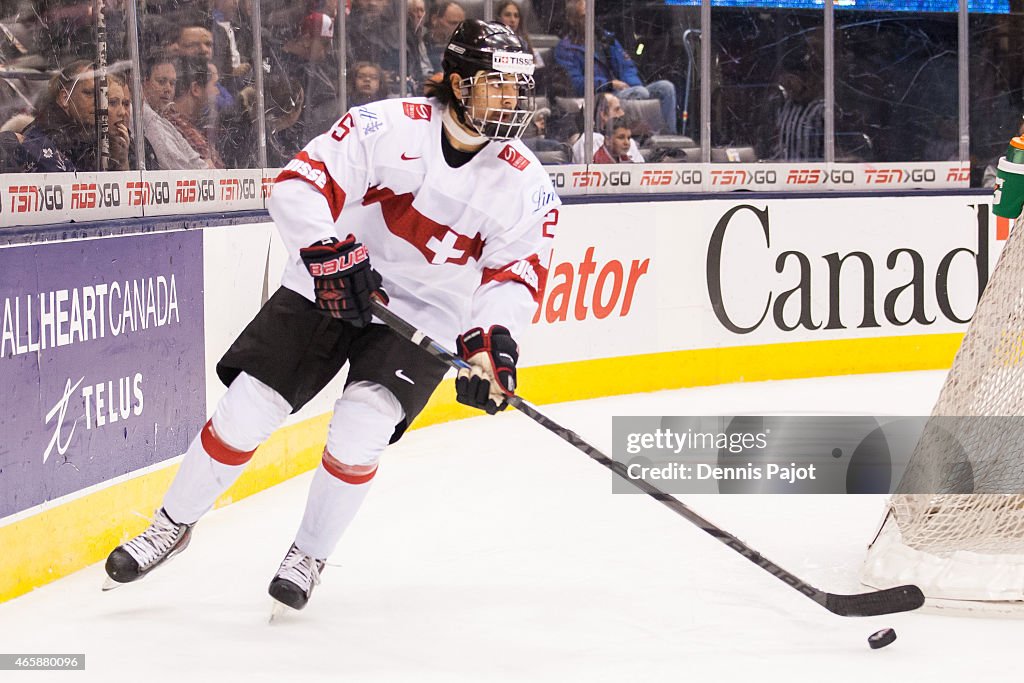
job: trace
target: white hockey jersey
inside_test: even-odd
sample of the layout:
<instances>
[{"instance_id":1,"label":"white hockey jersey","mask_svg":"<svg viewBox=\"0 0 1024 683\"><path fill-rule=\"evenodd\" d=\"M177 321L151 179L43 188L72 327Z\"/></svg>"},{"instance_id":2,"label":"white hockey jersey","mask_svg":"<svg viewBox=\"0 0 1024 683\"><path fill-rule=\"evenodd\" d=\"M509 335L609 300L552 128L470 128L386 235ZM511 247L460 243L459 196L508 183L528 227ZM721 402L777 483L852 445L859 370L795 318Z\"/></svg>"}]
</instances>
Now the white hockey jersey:
<instances>
[{"instance_id":1,"label":"white hockey jersey","mask_svg":"<svg viewBox=\"0 0 1024 683\"><path fill-rule=\"evenodd\" d=\"M371 266L380 273L390 299L389 308L450 349L457 335L477 326L505 325L518 338L530 321L545 283L560 202L543 167L521 141L491 142L460 168L451 168L444 159L441 146L443 107L430 98L389 99L350 110L327 132L312 140L278 176L268 206L290 255L282 280L284 286L314 301L312 279L299 257L299 249L325 238L353 235L369 249Z\"/></svg>"}]
</instances>

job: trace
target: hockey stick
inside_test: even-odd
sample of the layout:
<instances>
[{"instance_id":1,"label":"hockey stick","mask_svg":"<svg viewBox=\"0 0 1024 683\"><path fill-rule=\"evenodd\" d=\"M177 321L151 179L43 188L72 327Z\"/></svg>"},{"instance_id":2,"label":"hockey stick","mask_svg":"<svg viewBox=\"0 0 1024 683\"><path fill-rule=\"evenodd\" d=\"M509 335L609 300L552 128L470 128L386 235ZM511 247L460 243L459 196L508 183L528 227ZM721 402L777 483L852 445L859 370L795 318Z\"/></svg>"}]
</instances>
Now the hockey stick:
<instances>
[{"instance_id":1,"label":"hockey stick","mask_svg":"<svg viewBox=\"0 0 1024 683\"><path fill-rule=\"evenodd\" d=\"M644 480L635 480L629 477L625 465L610 458L584 440L574 432L556 423L518 396L508 398L509 404L645 493L649 495L778 579L835 614L842 616L873 616L914 610L924 605L924 595L916 585L907 585L852 595L829 593L812 586L768 559L729 533L698 514L676 498ZM456 369L468 369L470 365L375 300L372 305L374 314L400 335Z\"/></svg>"}]
</instances>

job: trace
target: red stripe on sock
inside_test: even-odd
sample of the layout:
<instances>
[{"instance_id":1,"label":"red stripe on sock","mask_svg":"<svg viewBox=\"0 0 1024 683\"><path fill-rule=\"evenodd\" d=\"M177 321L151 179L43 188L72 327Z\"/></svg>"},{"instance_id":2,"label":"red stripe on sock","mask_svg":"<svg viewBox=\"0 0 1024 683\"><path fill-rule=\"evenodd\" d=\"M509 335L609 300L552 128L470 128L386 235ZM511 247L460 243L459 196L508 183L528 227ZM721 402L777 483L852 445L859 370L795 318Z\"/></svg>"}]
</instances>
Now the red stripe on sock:
<instances>
[{"instance_id":1,"label":"red stripe on sock","mask_svg":"<svg viewBox=\"0 0 1024 683\"><path fill-rule=\"evenodd\" d=\"M326 448L323 455L322 463L326 471L336 478L347 483L355 485L367 483L375 476L378 466L377 464L369 465L349 465L341 462L334 458Z\"/></svg>"},{"instance_id":2,"label":"red stripe on sock","mask_svg":"<svg viewBox=\"0 0 1024 683\"><path fill-rule=\"evenodd\" d=\"M239 451L228 446L217 437L213 429L211 419L204 426L201 432L201 443L205 451L211 458L224 465L235 466L243 465L249 462L255 451Z\"/></svg>"}]
</instances>

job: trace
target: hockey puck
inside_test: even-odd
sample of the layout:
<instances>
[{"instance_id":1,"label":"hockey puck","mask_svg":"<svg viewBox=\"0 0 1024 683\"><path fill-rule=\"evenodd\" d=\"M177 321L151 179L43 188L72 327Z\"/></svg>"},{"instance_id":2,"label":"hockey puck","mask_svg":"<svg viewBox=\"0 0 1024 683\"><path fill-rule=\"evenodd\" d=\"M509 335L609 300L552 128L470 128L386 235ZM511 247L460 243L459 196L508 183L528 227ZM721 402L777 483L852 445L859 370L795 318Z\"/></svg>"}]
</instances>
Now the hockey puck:
<instances>
[{"instance_id":1,"label":"hockey puck","mask_svg":"<svg viewBox=\"0 0 1024 683\"><path fill-rule=\"evenodd\" d=\"M873 649L879 649L888 645L895 641L897 636L895 630L891 628L886 628L873 633L868 639L868 644Z\"/></svg>"}]
</instances>

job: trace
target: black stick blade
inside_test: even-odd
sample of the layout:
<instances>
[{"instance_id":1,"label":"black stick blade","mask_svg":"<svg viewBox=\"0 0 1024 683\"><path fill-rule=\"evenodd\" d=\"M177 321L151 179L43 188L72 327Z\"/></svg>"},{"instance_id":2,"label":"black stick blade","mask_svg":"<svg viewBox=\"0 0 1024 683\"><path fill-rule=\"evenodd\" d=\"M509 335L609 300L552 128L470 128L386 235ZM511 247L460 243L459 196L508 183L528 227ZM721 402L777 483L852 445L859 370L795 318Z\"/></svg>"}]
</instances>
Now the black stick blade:
<instances>
[{"instance_id":1,"label":"black stick blade","mask_svg":"<svg viewBox=\"0 0 1024 683\"><path fill-rule=\"evenodd\" d=\"M827 594L824 606L833 613L842 616L874 616L909 611L919 608L925 603L925 597L920 588L914 585L904 585L883 590L852 595Z\"/></svg>"}]
</instances>

